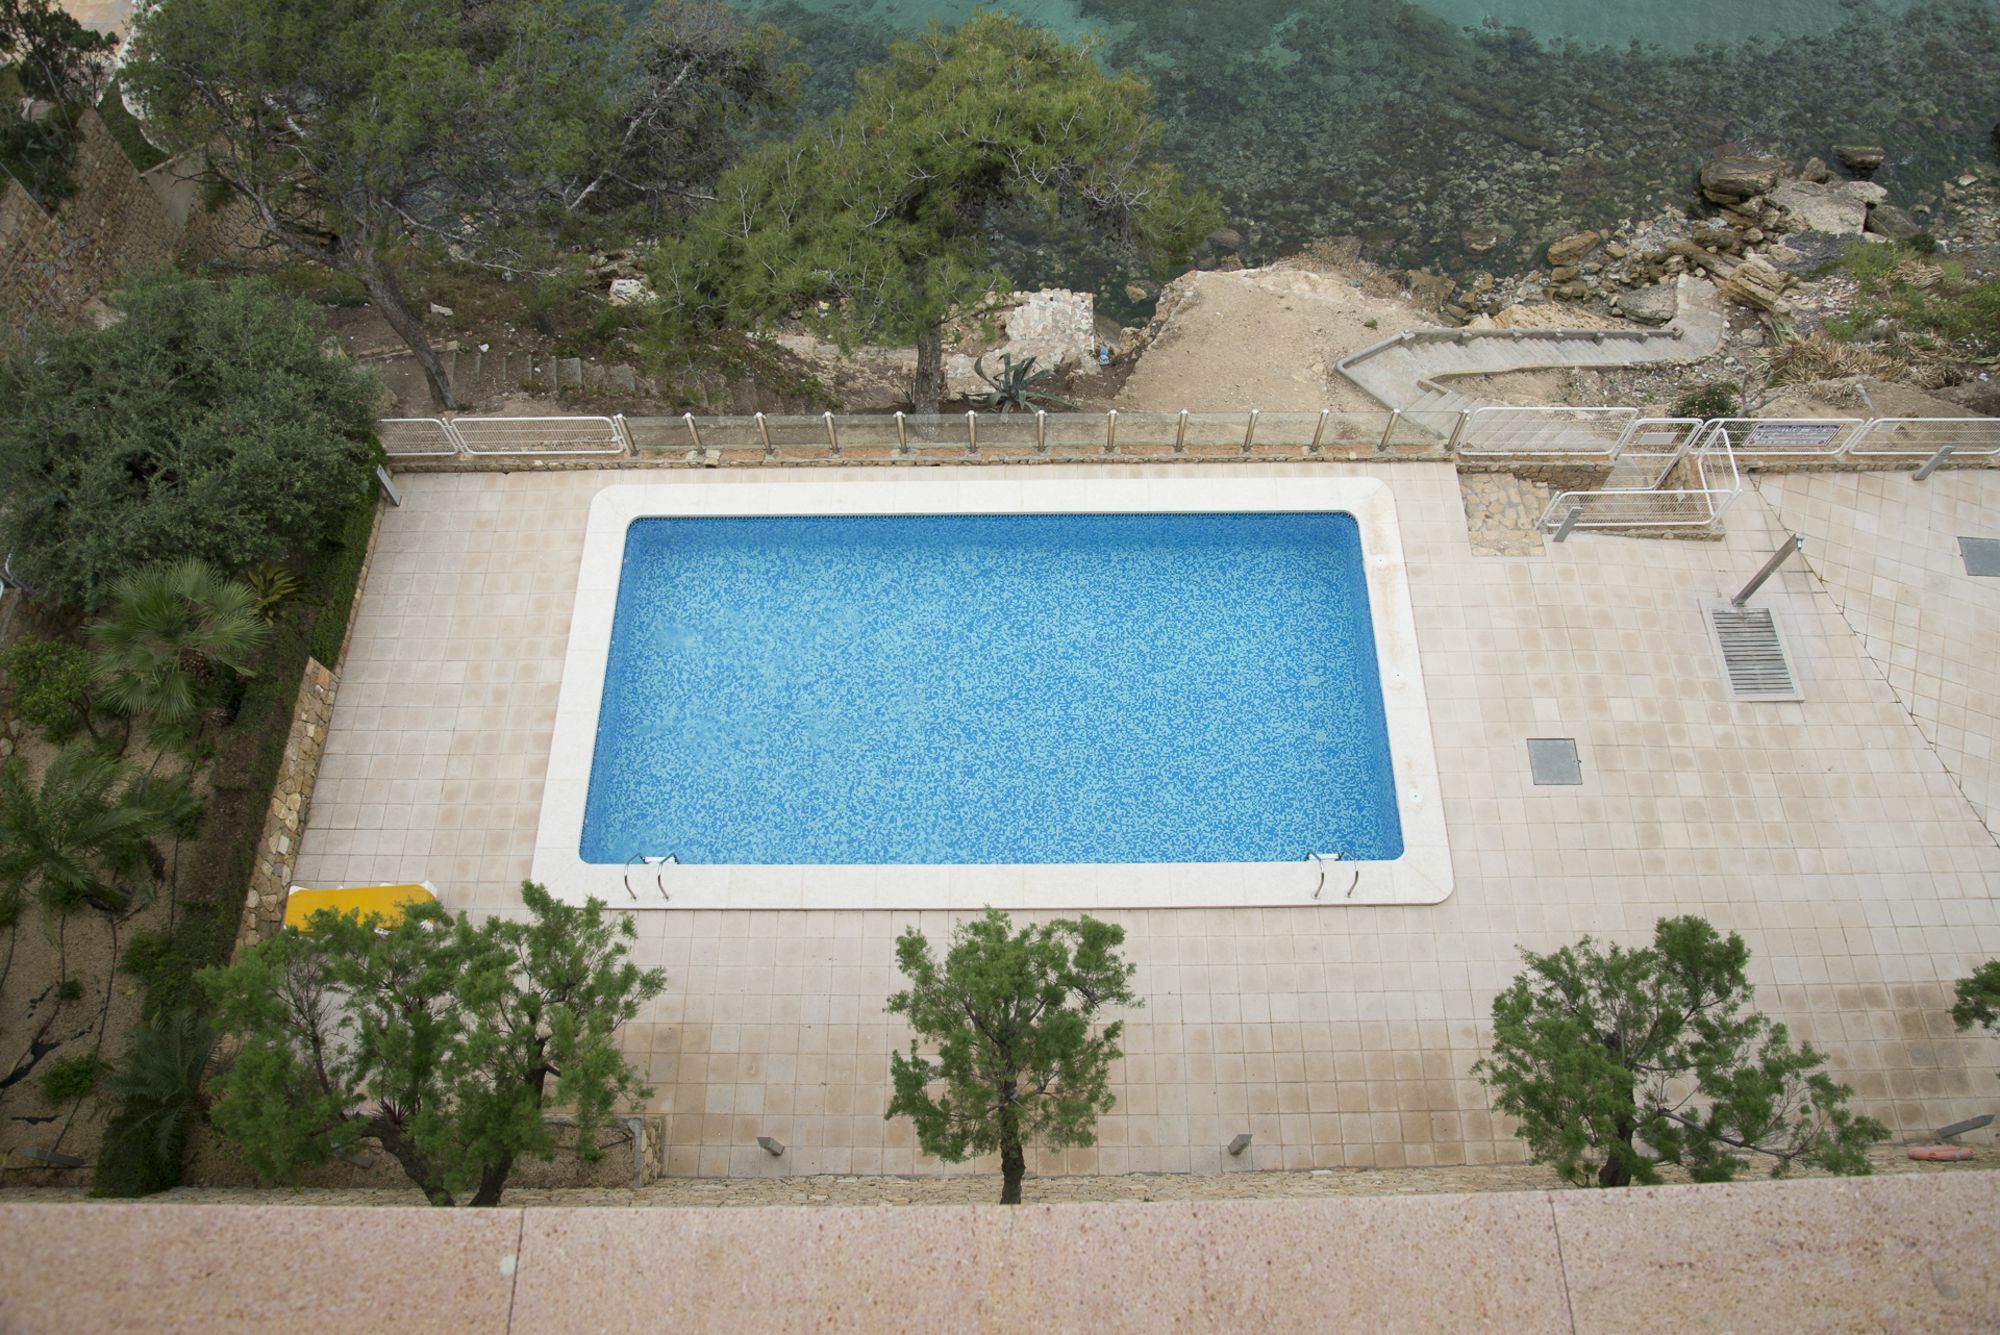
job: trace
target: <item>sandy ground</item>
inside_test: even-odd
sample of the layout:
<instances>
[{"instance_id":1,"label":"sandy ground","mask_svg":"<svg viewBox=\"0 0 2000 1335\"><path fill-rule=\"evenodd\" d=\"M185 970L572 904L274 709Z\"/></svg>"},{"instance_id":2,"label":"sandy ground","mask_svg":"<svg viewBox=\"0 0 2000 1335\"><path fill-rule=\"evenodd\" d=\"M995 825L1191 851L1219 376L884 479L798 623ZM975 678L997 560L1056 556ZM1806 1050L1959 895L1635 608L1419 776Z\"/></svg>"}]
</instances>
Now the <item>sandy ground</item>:
<instances>
[{"instance_id":1,"label":"sandy ground","mask_svg":"<svg viewBox=\"0 0 2000 1335\"><path fill-rule=\"evenodd\" d=\"M1154 343L1144 351L1116 402L1121 409L1149 411L1320 410L1379 411L1381 406L1339 374L1334 366L1342 357L1405 329L1431 327L1413 299L1393 292L1378 277L1355 277L1337 269L1323 271L1290 263L1257 270L1200 272L1189 280L1193 289L1172 312Z\"/></svg>"}]
</instances>

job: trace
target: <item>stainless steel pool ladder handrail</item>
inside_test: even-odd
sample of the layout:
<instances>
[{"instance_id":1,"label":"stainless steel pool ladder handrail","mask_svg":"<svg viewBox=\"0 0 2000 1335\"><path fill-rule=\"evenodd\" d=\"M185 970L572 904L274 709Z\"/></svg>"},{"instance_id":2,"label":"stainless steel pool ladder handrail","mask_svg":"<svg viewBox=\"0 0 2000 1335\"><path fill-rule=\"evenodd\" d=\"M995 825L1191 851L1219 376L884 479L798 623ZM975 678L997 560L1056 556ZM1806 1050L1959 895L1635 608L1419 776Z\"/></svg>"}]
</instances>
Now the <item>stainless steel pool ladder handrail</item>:
<instances>
[{"instance_id":1,"label":"stainless steel pool ladder handrail","mask_svg":"<svg viewBox=\"0 0 2000 1335\"><path fill-rule=\"evenodd\" d=\"M626 862L623 873L623 881L629 897L636 901L639 897L631 885L630 873L635 863L658 868L656 872L656 887L663 901L670 901L670 896L664 886L664 868L668 865L679 865L678 855L670 852L663 855L633 854Z\"/></svg>"},{"instance_id":2,"label":"stainless steel pool ladder handrail","mask_svg":"<svg viewBox=\"0 0 2000 1335\"><path fill-rule=\"evenodd\" d=\"M1337 850L1329 854L1309 850L1304 856L1303 860L1319 863L1319 880L1312 897L1315 901L1320 898L1326 884L1326 865L1329 861L1346 862L1353 861L1344 850ZM1351 898L1358 885L1360 870L1359 863L1354 863L1353 877L1343 897Z\"/></svg>"}]
</instances>

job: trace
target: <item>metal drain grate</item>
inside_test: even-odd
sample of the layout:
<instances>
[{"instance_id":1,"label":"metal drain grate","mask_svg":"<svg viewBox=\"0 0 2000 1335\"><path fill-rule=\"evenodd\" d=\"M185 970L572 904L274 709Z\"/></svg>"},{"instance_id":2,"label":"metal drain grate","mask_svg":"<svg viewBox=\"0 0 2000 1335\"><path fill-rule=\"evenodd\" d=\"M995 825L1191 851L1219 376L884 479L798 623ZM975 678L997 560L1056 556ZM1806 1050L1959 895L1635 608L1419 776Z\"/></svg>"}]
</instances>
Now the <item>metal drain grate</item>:
<instances>
[{"instance_id":1,"label":"metal drain grate","mask_svg":"<svg viewBox=\"0 0 2000 1335\"><path fill-rule=\"evenodd\" d=\"M1724 605L1709 607L1709 625L1732 696L1740 700L1793 701L1803 700L1784 641L1769 609Z\"/></svg>"},{"instance_id":2,"label":"metal drain grate","mask_svg":"<svg viewBox=\"0 0 2000 1335\"><path fill-rule=\"evenodd\" d=\"M1989 539L1960 536L1958 540L1964 565L1968 576L1981 577L2000 577L2000 539Z\"/></svg>"},{"instance_id":3,"label":"metal drain grate","mask_svg":"<svg viewBox=\"0 0 2000 1335\"><path fill-rule=\"evenodd\" d=\"M1580 762L1574 738L1527 738L1532 783L1537 786L1569 786L1583 784Z\"/></svg>"}]
</instances>

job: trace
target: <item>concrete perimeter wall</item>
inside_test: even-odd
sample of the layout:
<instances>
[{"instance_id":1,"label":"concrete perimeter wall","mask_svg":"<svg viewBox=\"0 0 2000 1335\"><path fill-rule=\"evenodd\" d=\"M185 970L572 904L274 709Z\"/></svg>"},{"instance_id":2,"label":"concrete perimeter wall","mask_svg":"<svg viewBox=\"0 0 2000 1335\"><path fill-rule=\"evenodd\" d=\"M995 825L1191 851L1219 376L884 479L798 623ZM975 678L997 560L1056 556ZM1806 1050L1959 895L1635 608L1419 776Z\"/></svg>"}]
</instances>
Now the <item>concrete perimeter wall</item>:
<instances>
[{"instance_id":1,"label":"concrete perimeter wall","mask_svg":"<svg viewBox=\"0 0 2000 1335\"><path fill-rule=\"evenodd\" d=\"M68 1204L0 1206L0 1328L21 1332L172 1329L425 1330L1134 1330L1178 1329L1410 1331L1987 1330L2000 1318L1999 1174L1964 1173L1643 1189L1297 1201L879 1208L425 1210L417 1208Z\"/></svg>"}]
</instances>

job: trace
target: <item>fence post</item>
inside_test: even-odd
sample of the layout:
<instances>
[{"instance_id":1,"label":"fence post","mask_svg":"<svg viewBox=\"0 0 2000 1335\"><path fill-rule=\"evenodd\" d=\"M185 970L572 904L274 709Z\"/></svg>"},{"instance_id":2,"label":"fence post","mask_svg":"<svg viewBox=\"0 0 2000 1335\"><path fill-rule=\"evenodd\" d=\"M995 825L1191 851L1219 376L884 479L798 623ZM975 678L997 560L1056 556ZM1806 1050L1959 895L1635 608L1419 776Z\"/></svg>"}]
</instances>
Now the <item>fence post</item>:
<instances>
[{"instance_id":1,"label":"fence post","mask_svg":"<svg viewBox=\"0 0 2000 1335\"><path fill-rule=\"evenodd\" d=\"M977 415L976 410L968 410L966 414L968 437L968 452L972 457L977 457L978 451L977 430L976 423Z\"/></svg>"},{"instance_id":2,"label":"fence post","mask_svg":"<svg viewBox=\"0 0 2000 1335\"><path fill-rule=\"evenodd\" d=\"M1460 409L1457 414L1453 429L1444 446L1444 453L1448 456L1455 454L1472 412L1466 409Z\"/></svg>"},{"instance_id":3,"label":"fence post","mask_svg":"<svg viewBox=\"0 0 2000 1335\"><path fill-rule=\"evenodd\" d=\"M1177 433L1174 448L1176 454L1184 453L1185 447L1185 438L1190 415L1189 410L1183 408L1178 415Z\"/></svg>"},{"instance_id":4,"label":"fence post","mask_svg":"<svg viewBox=\"0 0 2000 1335\"><path fill-rule=\"evenodd\" d=\"M894 413L897 435L897 454L906 456L908 452L908 445L905 414L900 409Z\"/></svg>"},{"instance_id":5,"label":"fence post","mask_svg":"<svg viewBox=\"0 0 2000 1335\"><path fill-rule=\"evenodd\" d=\"M827 410L823 415L831 452L834 457L839 457L840 453L833 411Z\"/></svg>"},{"instance_id":6,"label":"fence post","mask_svg":"<svg viewBox=\"0 0 2000 1335\"><path fill-rule=\"evenodd\" d=\"M759 410L752 415L759 430L763 444L765 460L770 460L774 455L775 451L769 435L765 414Z\"/></svg>"},{"instance_id":7,"label":"fence post","mask_svg":"<svg viewBox=\"0 0 2000 1335\"><path fill-rule=\"evenodd\" d=\"M1046 410L1036 409L1036 445L1038 453L1044 455L1048 454L1048 447L1046 439L1046 422L1047 414Z\"/></svg>"},{"instance_id":8,"label":"fence post","mask_svg":"<svg viewBox=\"0 0 2000 1335\"><path fill-rule=\"evenodd\" d=\"M625 416L622 412L613 415L612 420L614 432L620 443L627 458L636 455L636 450L629 433Z\"/></svg>"},{"instance_id":9,"label":"fence post","mask_svg":"<svg viewBox=\"0 0 2000 1335\"><path fill-rule=\"evenodd\" d=\"M1553 536L1553 540L1557 543L1561 543L1565 541L1574 527L1582 517L1584 509L1580 504L1571 507L1560 523Z\"/></svg>"},{"instance_id":10,"label":"fence post","mask_svg":"<svg viewBox=\"0 0 2000 1335\"><path fill-rule=\"evenodd\" d=\"M1946 444L1939 447L1936 452L1915 470L1912 480L1920 482L1927 480L1946 461L1956 448L1955 444Z\"/></svg>"},{"instance_id":11,"label":"fence post","mask_svg":"<svg viewBox=\"0 0 2000 1335\"><path fill-rule=\"evenodd\" d=\"M440 424L455 453L463 456L472 454L471 448L459 432L454 422L450 419L438 418Z\"/></svg>"},{"instance_id":12,"label":"fence post","mask_svg":"<svg viewBox=\"0 0 2000 1335\"><path fill-rule=\"evenodd\" d=\"M1254 408L1250 410L1242 449L1245 456L1249 456L1252 452L1258 422L1261 410Z\"/></svg>"},{"instance_id":13,"label":"fence post","mask_svg":"<svg viewBox=\"0 0 2000 1335\"><path fill-rule=\"evenodd\" d=\"M1105 453L1109 455L1116 453L1116 438L1118 411L1114 408L1107 411L1107 435Z\"/></svg>"},{"instance_id":14,"label":"fence post","mask_svg":"<svg viewBox=\"0 0 2000 1335\"><path fill-rule=\"evenodd\" d=\"M1381 438L1378 444L1377 455L1383 455L1389 452L1394 434L1402 415L1402 409L1392 409Z\"/></svg>"},{"instance_id":15,"label":"fence post","mask_svg":"<svg viewBox=\"0 0 2000 1335\"><path fill-rule=\"evenodd\" d=\"M698 455L704 448L694 416L691 411L683 413L684 420L691 436L693 452Z\"/></svg>"},{"instance_id":16,"label":"fence post","mask_svg":"<svg viewBox=\"0 0 2000 1335\"><path fill-rule=\"evenodd\" d=\"M1306 450L1308 457L1316 457L1321 453L1323 433L1330 416L1330 409L1324 408L1320 410L1314 433Z\"/></svg>"}]
</instances>

